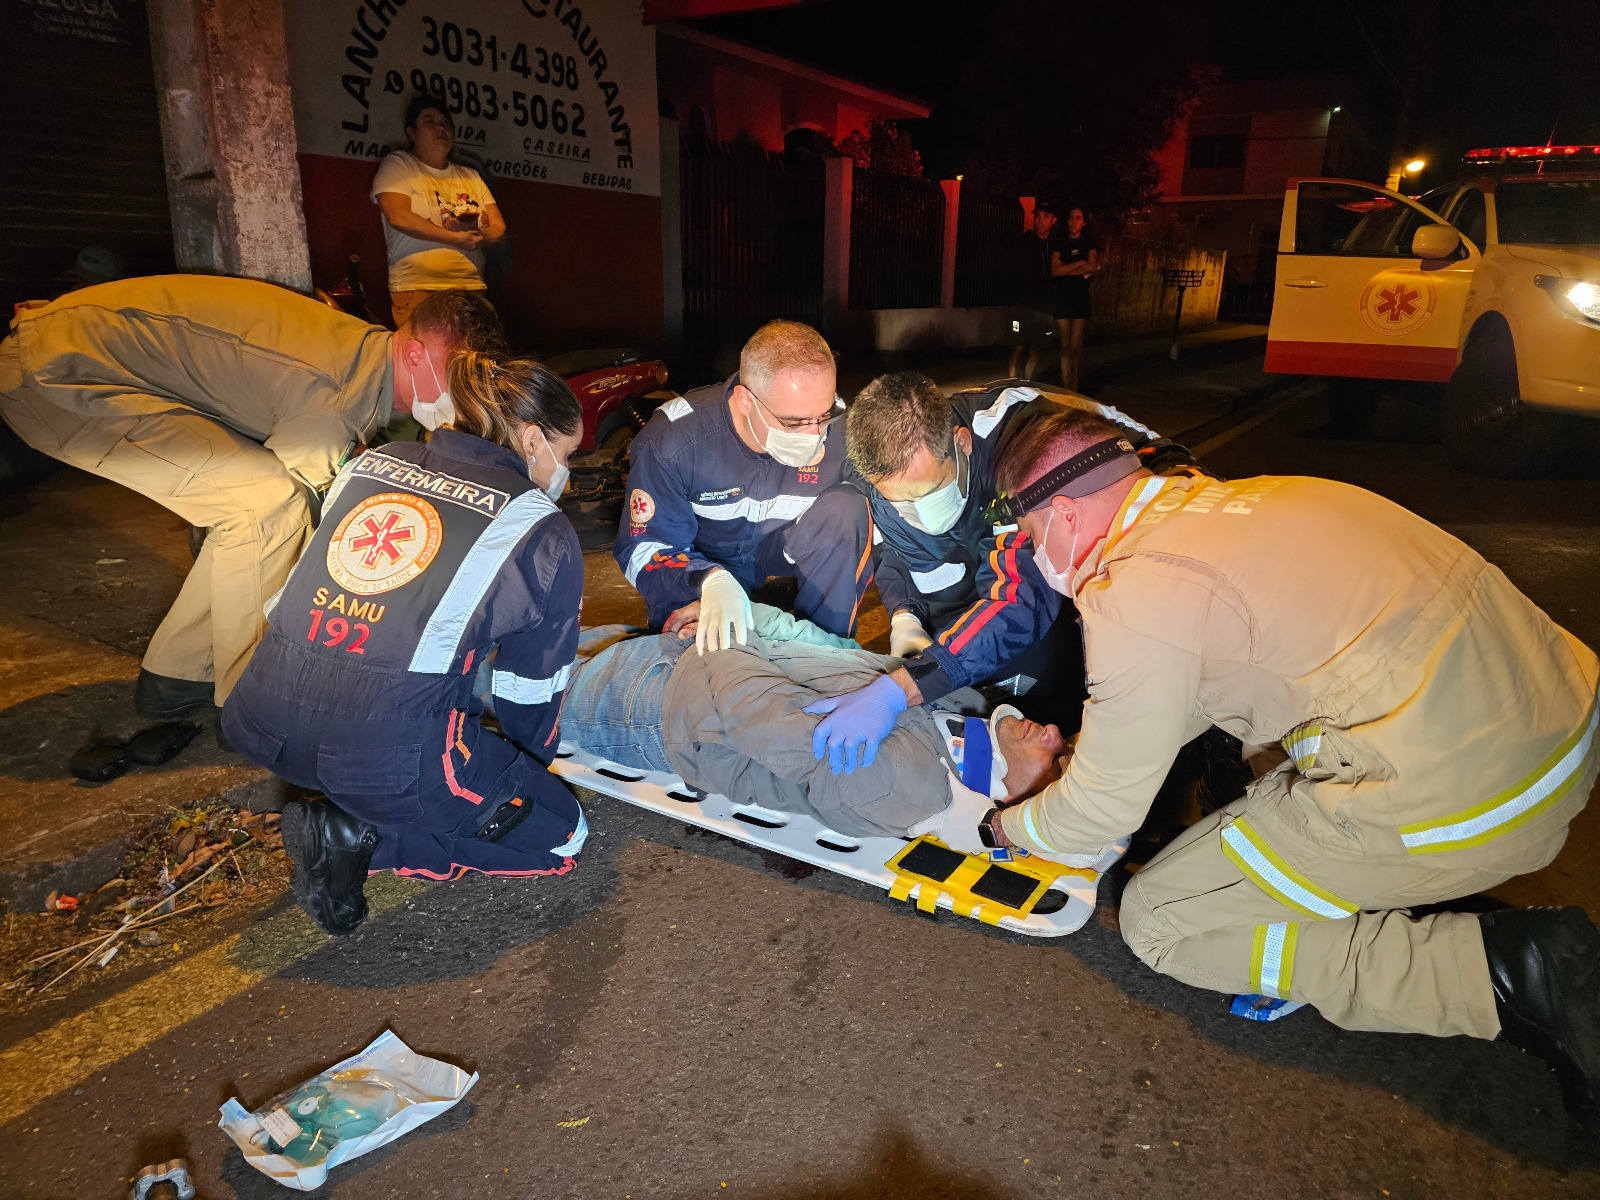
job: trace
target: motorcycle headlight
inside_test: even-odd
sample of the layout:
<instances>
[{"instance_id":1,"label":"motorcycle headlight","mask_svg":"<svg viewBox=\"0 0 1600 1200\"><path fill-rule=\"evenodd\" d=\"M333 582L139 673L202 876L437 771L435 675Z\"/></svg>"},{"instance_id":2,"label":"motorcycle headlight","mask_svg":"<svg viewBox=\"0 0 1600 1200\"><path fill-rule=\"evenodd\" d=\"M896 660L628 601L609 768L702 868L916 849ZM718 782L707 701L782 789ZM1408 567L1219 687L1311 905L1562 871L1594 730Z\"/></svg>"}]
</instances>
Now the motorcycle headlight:
<instances>
[{"instance_id":1,"label":"motorcycle headlight","mask_svg":"<svg viewBox=\"0 0 1600 1200\"><path fill-rule=\"evenodd\" d=\"M1573 280L1556 276L1540 275L1533 280L1537 286L1548 293L1561 311L1571 317L1600 325L1600 282Z\"/></svg>"},{"instance_id":2,"label":"motorcycle headlight","mask_svg":"<svg viewBox=\"0 0 1600 1200\"><path fill-rule=\"evenodd\" d=\"M1592 320L1600 321L1600 284L1584 281L1574 284L1565 291L1566 299L1585 316Z\"/></svg>"}]
</instances>

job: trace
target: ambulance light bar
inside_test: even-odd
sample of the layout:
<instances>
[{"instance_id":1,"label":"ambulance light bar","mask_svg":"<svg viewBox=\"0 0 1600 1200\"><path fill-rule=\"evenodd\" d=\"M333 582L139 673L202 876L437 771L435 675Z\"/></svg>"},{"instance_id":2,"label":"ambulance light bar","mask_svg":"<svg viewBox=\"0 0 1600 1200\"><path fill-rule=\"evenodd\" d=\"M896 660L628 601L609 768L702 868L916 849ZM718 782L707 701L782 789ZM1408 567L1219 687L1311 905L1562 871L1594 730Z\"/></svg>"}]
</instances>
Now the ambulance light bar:
<instances>
[{"instance_id":1,"label":"ambulance light bar","mask_svg":"<svg viewBox=\"0 0 1600 1200\"><path fill-rule=\"evenodd\" d=\"M1592 159L1600 156L1600 146L1589 145L1585 146L1529 146L1476 149L1468 152L1464 157L1466 162L1487 161L1502 161L1510 159L1534 159L1583 157Z\"/></svg>"}]
</instances>

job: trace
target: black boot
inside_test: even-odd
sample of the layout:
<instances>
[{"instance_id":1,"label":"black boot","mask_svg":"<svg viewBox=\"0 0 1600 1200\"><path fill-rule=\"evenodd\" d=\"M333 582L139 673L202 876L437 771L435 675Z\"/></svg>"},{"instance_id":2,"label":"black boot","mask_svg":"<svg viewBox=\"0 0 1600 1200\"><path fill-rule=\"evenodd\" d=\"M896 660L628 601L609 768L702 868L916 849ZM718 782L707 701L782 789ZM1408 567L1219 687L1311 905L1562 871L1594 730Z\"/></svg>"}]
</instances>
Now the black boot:
<instances>
[{"instance_id":1,"label":"black boot","mask_svg":"<svg viewBox=\"0 0 1600 1200\"><path fill-rule=\"evenodd\" d=\"M1503 1035L1514 1045L1545 1060L1556 1072L1567 1110L1591 1136L1600 1132L1600 932L1579 907L1538 907L1481 914L1480 924Z\"/></svg>"},{"instance_id":2,"label":"black boot","mask_svg":"<svg viewBox=\"0 0 1600 1200\"><path fill-rule=\"evenodd\" d=\"M159 675L141 668L137 679L134 700L135 708L139 715L154 721L177 721L198 711L215 706L215 685L211 682L180 679Z\"/></svg>"},{"instance_id":3,"label":"black boot","mask_svg":"<svg viewBox=\"0 0 1600 1200\"><path fill-rule=\"evenodd\" d=\"M284 845L294 867L290 887L297 902L325 932L337 936L353 932L365 919L368 911L363 889L371 858L379 839L376 827L362 822L329 801L309 802L289 801L284 808L281 827Z\"/></svg>"}]
</instances>

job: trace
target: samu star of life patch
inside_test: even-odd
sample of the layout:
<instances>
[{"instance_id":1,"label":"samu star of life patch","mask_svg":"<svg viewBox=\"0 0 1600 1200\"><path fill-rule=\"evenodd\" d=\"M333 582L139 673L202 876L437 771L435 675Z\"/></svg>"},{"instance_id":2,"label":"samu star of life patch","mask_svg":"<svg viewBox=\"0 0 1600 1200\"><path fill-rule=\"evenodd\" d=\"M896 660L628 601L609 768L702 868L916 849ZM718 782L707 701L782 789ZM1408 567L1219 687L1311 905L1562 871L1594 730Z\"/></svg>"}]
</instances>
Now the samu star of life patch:
<instances>
[{"instance_id":1,"label":"samu star of life patch","mask_svg":"<svg viewBox=\"0 0 1600 1200\"><path fill-rule=\"evenodd\" d=\"M326 559L329 573L345 590L367 596L391 590L417 578L432 563L442 541L442 524L435 508L426 500L408 493L390 492L367 497L342 519L329 542Z\"/></svg>"},{"instance_id":2,"label":"samu star of life patch","mask_svg":"<svg viewBox=\"0 0 1600 1200\"><path fill-rule=\"evenodd\" d=\"M648 493L641 489L636 488L630 493L629 504L629 513L631 523L638 525L648 524L655 514L656 508L654 500Z\"/></svg>"}]
</instances>

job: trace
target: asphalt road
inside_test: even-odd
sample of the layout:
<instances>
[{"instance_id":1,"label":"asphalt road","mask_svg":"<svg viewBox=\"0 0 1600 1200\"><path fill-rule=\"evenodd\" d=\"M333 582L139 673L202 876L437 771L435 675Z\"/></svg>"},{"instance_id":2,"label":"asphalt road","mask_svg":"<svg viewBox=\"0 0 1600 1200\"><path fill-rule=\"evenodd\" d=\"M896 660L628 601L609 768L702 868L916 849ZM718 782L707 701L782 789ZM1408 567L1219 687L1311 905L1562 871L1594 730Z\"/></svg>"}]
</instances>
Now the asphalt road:
<instances>
[{"instance_id":1,"label":"asphalt road","mask_svg":"<svg viewBox=\"0 0 1600 1200\"><path fill-rule=\"evenodd\" d=\"M231 1095L253 1107L390 1028L416 1049L482 1073L461 1105L400 1142L335 1171L319 1194L359 1197L963 1197L1582 1197L1600 1194L1600 1158L1571 1141L1550 1073L1504 1044L1340 1032L1308 1009L1270 1026L1230 1017L1227 997L1189 989L1143 968L1115 934L1117 876L1104 881L1098 918L1060 942L1032 941L947 915L932 921L866 887L786 862L603 798L586 798L593 836L577 871L557 880L374 885L376 916L354 937L329 944L290 906L246 923L233 937L115 994L90 997L0 1033L0 1197L22 1200L117 1198L139 1165L182 1153L196 1168L202 1198L279 1196L215 1127L218 1106ZM1421 409L1384 407L1370 441L1323 438L1323 398L1309 388L1241 422L1208 425L1206 459L1225 474L1304 473L1344 478L1395 498L1480 548L1562 624L1600 646L1600 481L1500 482L1469 479L1445 467ZM1591 808L1552 867L1495 893L1509 904L1578 902L1600 917L1599 818ZM1316 571L1315 547L1286 548Z\"/></svg>"}]
</instances>

